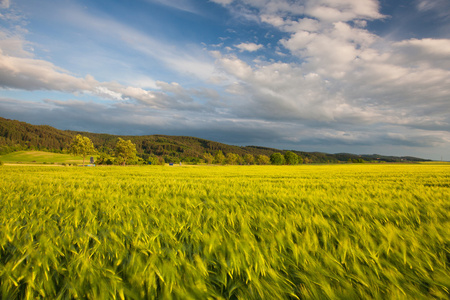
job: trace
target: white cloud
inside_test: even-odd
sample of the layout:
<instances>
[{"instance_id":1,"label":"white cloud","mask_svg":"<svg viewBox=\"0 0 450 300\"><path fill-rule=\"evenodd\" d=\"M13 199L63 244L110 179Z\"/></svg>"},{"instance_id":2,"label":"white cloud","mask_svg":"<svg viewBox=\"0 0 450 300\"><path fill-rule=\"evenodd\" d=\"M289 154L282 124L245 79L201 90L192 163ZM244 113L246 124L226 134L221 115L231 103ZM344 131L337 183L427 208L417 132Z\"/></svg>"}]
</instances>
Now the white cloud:
<instances>
[{"instance_id":1,"label":"white cloud","mask_svg":"<svg viewBox=\"0 0 450 300\"><path fill-rule=\"evenodd\" d=\"M93 76L88 75L83 78L77 77L47 61L39 59L24 57L17 57L5 55L0 51L0 87L5 89L36 90L44 90L65 92L75 94L81 93L92 94L102 98L118 101L132 99L155 109L172 109L176 110L197 109L201 109L193 101L190 94L199 93L196 91L188 91L184 89L177 83L168 84L159 81L155 83L156 87L161 89L161 91L150 91L134 86L127 86L114 82L99 82ZM175 93L173 97L166 93Z\"/></svg>"},{"instance_id":2,"label":"white cloud","mask_svg":"<svg viewBox=\"0 0 450 300\"><path fill-rule=\"evenodd\" d=\"M10 7L10 0L1 0L0 3L0 8L6 9Z\"/></svg>"},{"instance_id":3,"label":"white cloud","mask_svg":"<svg viewBox=\"0 0 450 300\"><path fill-rule=\"evenodd\" d=\"M400 64L407 65L411 65L415 66L420 65L424 65L428 67L443 68L450 69L450 39L436 39L427 38L423 39L411 39L393 43L393 46L397 51L394 55Z\"/></svg>"},{"instance_id":4,"label":"white cloud","mask_svg":"<svg viewBox=\"0 0 450 300\"><path fill-rule=\"evenodd\" d=\"M252 119L300 122L306 124L340 127L350 124L369 125L374 128L379 124L384 124L393 130L394 126L404 126L432 130L436 128L450 130L450 107L447 102L450 98L449 41L442 39L417 39L394 42L386 41L367 30L367 20L382 18L377 1L304 1L304 15L295 16L286 14L283 1L243 1L258 9L260 20L290 34L289 36L280 40L280 44L300 59L300 63L258 62L252 65L234 56L221 56L216 53L218 64L227 75L233 76L238 80L229 84L226 91L233 95L232 112L241 117ZM442 132L435 134L441 138L446 135ZM406 135L407 129L398 134ZM427 110L422 109L425 102ZM271 8L266 7L271 2ZM388 141L391 137L382 139ZM303 9L298 5L297 10Z\"/></svg>"},{"instance_id":5,"label":"white cloud","mask_svg":"<svg viewBox=\"0 0 450 300\"><path fill-rule=\"evenodd\" d=\"M305 13L323 21L331 22L348 21L356 19L379 19L384 17L379 11L379 4L377 0L327 0L317 1L311 0L307 1Z\"/></svg>"},{"instance_id":6,"label":"white cloud","mask_svg":"<svg viewBox=\"0 0 450 300\"><path fill-rule=\"evenodd\" d=\"M212 2L223 5L227 5L232 3L234 1L232 0L209 0Z\"/></svg>"},{"instance_id":7,"label":"white cloud","mask_svg":"<svg viewBox=\"0 0 450 300\"><path fill-rule=\"evenodd\" d=\"M33 57L32 48L32 43L26 41L19 35L15 34L11 34L4 31L0 31L0 51L5 55L21 57ZM29 50L24 50L27 49Z\"/></svg>"},{"instance_id":8,"label":"white cloud","mask_svg":"<svg viewBox=\"0 0 450 300\"><path fill-rule=\"evenodd\" d=\"M439 17L444 18L449 18L450 16L450 2L447 0L416 0L415 3L418 11L425 12L434 11Z\"/></svg>"},{"instance_id":9,"label":"white cloud","mask_svg":"<svg viewBox=\"0 0 450 300\"><path fill-rule=\"evenodd\" d=\"M240 49L241 52L246 51L250 52L254 52L264 47L262 46L264 45L252 43L241 43L237 45L234 46L239 49Z\"/></svg>"},{"instance_id":10,"label":"white cloud","mask_svg":"<svg viewBox=\"0 0 450 300\"><path fill-rule=\"evenodd\" d=\"M223 67L226 72L240 79L246 80L247 79L252 75L252 68L247 64L241 60L238 59L234 56L226 56L228 57L224 57L219 60L219 64Z\"/></svg>"}]
</instances>

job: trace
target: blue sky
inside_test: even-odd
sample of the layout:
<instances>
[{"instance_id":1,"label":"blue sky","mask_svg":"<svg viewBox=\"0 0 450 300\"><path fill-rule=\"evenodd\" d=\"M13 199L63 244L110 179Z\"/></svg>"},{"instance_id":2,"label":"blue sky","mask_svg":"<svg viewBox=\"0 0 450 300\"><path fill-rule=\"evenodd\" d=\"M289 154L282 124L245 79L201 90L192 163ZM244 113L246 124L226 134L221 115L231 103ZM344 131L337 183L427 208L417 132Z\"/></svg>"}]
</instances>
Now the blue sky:
<instances>
[{"instance_id":1,"label":"blue sky","mask_svg":"<svg viewBox=\"0 0 450 300\"><path fill-rule=\"evenodd\" d=\"M306 151L345 152L360 154L412 155L426 158L450 160L450 4L448 0L178 0L89 1L71 0L52 1L0 0L0 116L36 124L47 124L62 129L130 135L166 134L195 136L234 145L256 145Z\"/></svg>"}]
</instances>

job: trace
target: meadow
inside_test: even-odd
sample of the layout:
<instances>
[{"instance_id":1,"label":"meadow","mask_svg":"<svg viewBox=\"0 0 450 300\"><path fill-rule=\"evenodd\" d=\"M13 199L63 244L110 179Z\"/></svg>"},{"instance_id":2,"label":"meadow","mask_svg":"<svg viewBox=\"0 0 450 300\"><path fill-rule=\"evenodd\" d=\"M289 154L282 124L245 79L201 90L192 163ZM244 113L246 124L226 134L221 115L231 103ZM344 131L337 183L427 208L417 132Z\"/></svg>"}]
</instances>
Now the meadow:
<instances>
[{"instance_id":1,"label":"meadow","mask_svg":"<svg viewBox=\"0 0 450 300\"><path fill-rule=\"evenodd\" d=\"M180 166L102 167L90 168L74 167L0 166L0 299L73 298L97 299L448 299L450 286L450 165L349 164L343 165L260 166Z\"/></svg>"},{"instance_id":2,"label":"meadow","mask_svg":"<svg viewBox=\"0 0 450 300\"><path fill-rule=\"evenodd\" d=\"M82 164L84 158L77 156L73 156L69 154L54 153L50 152L38 151L16 151L0 156L0 160L5 163L12 164L49 164L63 164L61 163L70 164ZM89 163L89 156L86 159L86 164Z\"/></svg>"}]
</instances>

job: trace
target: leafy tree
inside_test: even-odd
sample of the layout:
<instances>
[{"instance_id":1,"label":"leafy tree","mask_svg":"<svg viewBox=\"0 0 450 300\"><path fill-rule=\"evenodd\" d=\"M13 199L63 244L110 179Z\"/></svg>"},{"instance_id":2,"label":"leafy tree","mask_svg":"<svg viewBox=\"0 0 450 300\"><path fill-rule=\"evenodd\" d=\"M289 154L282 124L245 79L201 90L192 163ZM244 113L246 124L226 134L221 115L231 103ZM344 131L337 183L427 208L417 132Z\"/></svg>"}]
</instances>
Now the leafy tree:
<instances>
[{"instance_id":1,"label":"leafy tree","mask_svg":"<svg viewBox=\"0 0 450 300\"><path fill-rule=\"evenodd\" d=\"M221 150L219 150L216 154L214 159L214 163L219 164L224 164L225 162L226 157L225 156Z\"/></svg>"},{"instance_id":2,"label":"leafy tree","mask_svg":"<svg viewBox=\"0 0 450 300\"><path fill-rule=\"evenodd\" d=\"M92 154L96 153L96 151L91 140L87 137L84 137L78 134L73 139L70 145L70 147L69 151L72 155L77 156L82 156L83 158L83 167L85 163L85 157Z\"/></svg>"},{"instance_id":3,"label":"leafy tree","mask_svg":"<svg viewBox=\"0 0 450 300\"><path fill-rule=\"evenodd\" d=\"M212 163L214 160L214 156L212 154L208 153L204 153L203 157L204 159L207 163L208 164L212 164Z\"/></svg>"},{"instance_id":4,"label":"leafy tree","mask_svg":"<svg viewBox=\"0 0 450 300\"><path fill-rule=\"evenodd\" d=\"M253 155L251 154L245 154L243 159L244 159L245 164L250 165L252 165L254 163L255 159Z\"/></svg>"},{"instance_id":5,"label":"leafy tree","mask_svg":"<svg viewBox=\"0 0 450 300\"><path fill-rule=\"evenodd\" d=\"M147 164L150 163L152 164L150 165L158 165L159 163L158 157L154 155L150 155L147 159Z\"/></svg>"},{"instance_id":6,"label":"leafy tree","mask_svg":"<svg viewBox=\"0 0 450 300\"><path fill-rule=\"evenodd\" d=\"M226 163L230 165L235 165L237 162L239 158L239 156L237 154L229 152L228 154L227 152L226 159Z\"/></svg>"},{"instance_id":7,"label":"leafy tree","mask_svg":"<svg viewBox=\"0 0 450 300\"><path fill-rule=\"evenodd\" d=\"M98 158L97 157L96 164L101 165L113 165L114 163L114 158L109 155L105 153L101 153L99 157Z\"/></svg>"},{"instance_id":8,"label":"leafy tree","mask_svg":"<svg viewBox=\"0 0 450 300\"><path fill-rule=\"evenodd\" d=\"M116 155L119 163L123 165L130 161L135 161L136 159L136 145L134 144L129 140L126 141L120 138L119 138L117 143L116 146Z\"/></svg>"},{"instance_id":9,"label":"leafy tree","mask_svg":"<svg viewBox=\"0 0 450 300\"><path fill-rule=\"evenodd\" d=\"M268 156L264 155L258 155L256 159L257 163L260 165L266 165L270 163L270 158Z\"/></svg>"},{"instance_id":10,"label":"leafy tree","mask_svg":"<svg viewBox=\"0 0 450 300\"><path fill-rule=\"evenodd\" d=\"M271 164L276 165L283 165L285 163L285 159L283 155L280 153L274 153L270 156L270 160Z\"/></svg>"},{"instance_id":11,"label":"leafy tree","mask_svg":"<svg viewBox=\"0 0 450 300\"><path fill-rule=\"evenodd\" d=\"M302 156L298 155L298 164L303 164L303 160Z\"/></svg>"},{"instance_id":12,"label":"leafy tree","mask_svg":"<svg viewBox=\"0 0 450 300\"><path fill-rule=\"evenodd\" d=\"M291 151L287 151L284 156L285 162L288 165L296 165L298 162L298 155Z\"/></svg>"},{"instance_id":13,"label":"leafy tree","mask_svg":"<svg viewBox=\"0 0 450 300\"><path fill-rule=\"evenodd\" d=\"M244 160L243 157L238 154L236 154L237 156L237 164L242 165L244 164Z\"/></svg>"}]
</instances>

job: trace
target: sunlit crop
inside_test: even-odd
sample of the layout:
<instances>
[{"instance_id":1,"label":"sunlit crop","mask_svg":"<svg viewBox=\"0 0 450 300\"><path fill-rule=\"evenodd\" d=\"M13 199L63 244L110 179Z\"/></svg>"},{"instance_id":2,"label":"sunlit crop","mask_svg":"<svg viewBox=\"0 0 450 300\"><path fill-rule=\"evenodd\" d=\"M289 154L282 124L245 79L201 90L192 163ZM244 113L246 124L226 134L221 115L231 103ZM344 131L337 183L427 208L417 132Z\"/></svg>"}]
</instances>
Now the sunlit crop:
<instances>
[{"instance_id":1,"label":"sunlit crop","mask_svg":"<svg viewBox=\"0 0 450 300\"><path fill-rule=\"evenodd\" d=\"M420 299L430 298L448 299L450 286L450 165L345 165L311 166L241 166L165 167L157 166L135 167L34 167L0 166L0 299L35 298L204 299Z\"/></svg>"}]
</instances>

